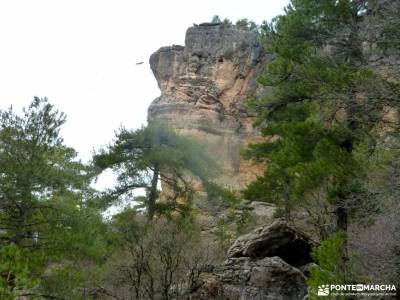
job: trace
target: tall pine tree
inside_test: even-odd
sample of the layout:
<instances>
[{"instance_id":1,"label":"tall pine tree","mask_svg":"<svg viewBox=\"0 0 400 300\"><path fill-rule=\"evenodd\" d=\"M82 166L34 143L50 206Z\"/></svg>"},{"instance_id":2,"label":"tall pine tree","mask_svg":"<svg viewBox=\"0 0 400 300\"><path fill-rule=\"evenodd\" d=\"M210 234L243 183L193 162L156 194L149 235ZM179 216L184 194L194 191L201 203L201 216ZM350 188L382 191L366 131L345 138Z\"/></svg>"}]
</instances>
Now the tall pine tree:
<instances>
[{"instance_id":1,"label":"tall pine tree","mask_svg":"<svg viewBox=\"0 0 400 300\"><path fill-rule=\"evenodd\" d=\"M389 81L375 73L368 65L365 49L374 37L364 28L366 17L379 8L374 1L330 0L292 0L290 5L285 9L285 14L277 17L270 23L262 25L261 38L266 49L273 57L257 81L263 85L271 87L269 95L263 98L255 98L250 101L249 106L256 116L256 125L262 128L264 135L271 137L268 142L250 146L245 155L249 158L261 159L267 162L267 168L264 175L248 186L244 193L247 198L267 201L274 200L282 207L288 219L291 209L297 204L304 204L316 191L321 192L317 204L332 205L335 218L335 226L331 230L325 231L324 218L333 212L329 207L322 212L322 219L314 220L321 229L320 235L323 239L333 232L342 232L344 238L342 258L346 262L346 237L350 213L362 194L363 162L357 154L359 144L367 145L367 151L374 151L375 141L369 132L379 120L379 115L385 104L398 102L398 84Z\"/></svg>"}]
</instances>

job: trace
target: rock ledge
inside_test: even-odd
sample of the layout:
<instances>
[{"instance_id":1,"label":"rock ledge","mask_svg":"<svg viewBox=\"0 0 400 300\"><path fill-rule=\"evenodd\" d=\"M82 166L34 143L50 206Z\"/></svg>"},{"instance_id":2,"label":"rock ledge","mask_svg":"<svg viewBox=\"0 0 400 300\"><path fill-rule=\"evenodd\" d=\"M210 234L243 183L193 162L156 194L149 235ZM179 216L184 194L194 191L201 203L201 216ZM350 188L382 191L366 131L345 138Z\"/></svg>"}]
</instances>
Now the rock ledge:
<instances>
[{"instance_id":1,"label":"rock ledge","mask_svg":"<svg viewBox=\"0 0 400 300\"><path fill-rule=\"evenodd\" d=\"M239 237L228 252L228 259L222 264L214 268L213 272L203 273L191 291L187 299L223 299L262 300L269 299L280 300L303 299L307 292L306 276L299 270L312 261L310 255L312 243L307 237L281 221L277 221L270 225L262 227L249 234ZM296 266L290 264L287 260L295 262ZM292 253L288 257L288 252Z\"/></svg>"}]
</instances>

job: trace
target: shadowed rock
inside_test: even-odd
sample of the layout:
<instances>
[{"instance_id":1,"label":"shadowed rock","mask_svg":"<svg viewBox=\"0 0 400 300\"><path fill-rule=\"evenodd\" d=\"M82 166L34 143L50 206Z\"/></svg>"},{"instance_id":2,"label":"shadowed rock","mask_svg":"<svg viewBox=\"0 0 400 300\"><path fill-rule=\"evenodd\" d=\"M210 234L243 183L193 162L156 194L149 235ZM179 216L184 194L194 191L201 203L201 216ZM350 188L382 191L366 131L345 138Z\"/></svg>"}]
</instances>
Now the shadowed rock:
<instances>
[{"instance_id":1,"label":"shadowed rock","mask_svg":"<svg viewBox=\"0 0 400 300\"><path fill-rule=\"evenodd\" d=\"M202 273L186 299L223 299L280 300L303 299L307 293L306 275L298 268L309 269L310 261L311 242L307 237L281 221L277 221L272 224L258 229L251 233L238 238L228 252L229 259L209 273Z\"/></svg>"},{"instance_id":2,"label":"shadowed rock","mask_svg":"<svg viewBox=\"0 0 400 300\"><path fill-rule=\"evenodd\" d=\"M297 267L312 262L310 255L312 243L307 237L288 225L283 221L275 221L273 224L259 228L248 234L239 237L234 243L228 251L228 257L250 257L257 258L278 256L289 264Z\"/></svg>"},{"instance_id":3,"label":"shadowed rock","mask_svg":"<svg viewBox=\"0 0 400 300\"><path fill-rule=\"evenodd\" d=\"M301 299L306 295L307 291L306 278L302 272L286 263L278 257L268 257L258 260L247 257L231 258L226 261L214 271L214 274L209 274L201 276L197 287L191 294L188 299L241 299L264 300L272 299L279 300Z\"/></svg>"}]
</instances>

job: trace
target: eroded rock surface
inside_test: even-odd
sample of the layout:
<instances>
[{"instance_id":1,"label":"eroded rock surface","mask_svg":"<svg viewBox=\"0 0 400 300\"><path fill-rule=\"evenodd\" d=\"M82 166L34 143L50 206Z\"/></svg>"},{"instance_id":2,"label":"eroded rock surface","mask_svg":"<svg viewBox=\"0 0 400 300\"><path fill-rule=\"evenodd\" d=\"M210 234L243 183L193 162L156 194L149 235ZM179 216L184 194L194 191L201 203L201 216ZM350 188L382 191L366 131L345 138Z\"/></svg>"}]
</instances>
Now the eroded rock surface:
<instances>
[{"instance_id":1,"label":"eroded rock surface","mask_svg":"<svg viewBox=\"0 0 400 300\"><path fill-rule=\"evenodd\" d=\"M149 120L157 119L165 121L179 133L196 139L202 143L211 155L219 164L221 174L215 181L224 187L233 190L241 189L261 172L262 168L241 160L240 151L248 143L257 141L261 138L259 132L253 128L251 119L244 107L246 98L255 94L259 95L266 91L258 86L255 80L266 58L262 48L257 39L257 32L239 29L233 26L206 23L189 28L186 34L185 46L162 47L151 56L150 61L151 68L156 78L161 91L161 96L154 100L149 109Z\"/></svg>"},{"instance_id":2,"label":"eroded rock surface","mask_svg":"<svg viewBox=\"0 0 400 300\"><path fill-rule=\"evenodd\" d=\"M268 257L258 260L246 257L240 258L230 258L214 271L215 276L209 274L201 277L198 289L192 293L189 299L241 299L264 300L269 299L280 300L301 299L307 294L306 278L302 272L286 263L280 257Z\"/></svg>"},{"instance_id":3,"label":"eroded rock surface","mask_svg":"<svg viewBox=\"0 0 400 300\"><path fill-rule=\"evenodd\" d=\"M278 220L268 226L261 227L248 234L239 237L234 243L228 251L228 257L232 258L237 257L254 257L252 258L279 256L288 263L294 266L300 266L308 263L312 261L310 254L312 243L307 237L288 225L283 221Z\"/></svg>"},{"instance_id":4,"label":"eroded rock surface","mask_svg":"<svg viewBox=\"0 0 400 300\"><path fill-rule=\"evenodd\" d=\"M214 268L213 272L203 273L189 295L187 299L240 299L244 300L285 299L303 299L307 292L306 275L299 269L306 269L310 265L311 259L309 254L312 242L305 236L280 220L270 225L263 227L251 234L239 237L229 251L227 260L219 266ZM292 256L287 257L287 248L292 252Z\"/></svg>"}]
</instances>

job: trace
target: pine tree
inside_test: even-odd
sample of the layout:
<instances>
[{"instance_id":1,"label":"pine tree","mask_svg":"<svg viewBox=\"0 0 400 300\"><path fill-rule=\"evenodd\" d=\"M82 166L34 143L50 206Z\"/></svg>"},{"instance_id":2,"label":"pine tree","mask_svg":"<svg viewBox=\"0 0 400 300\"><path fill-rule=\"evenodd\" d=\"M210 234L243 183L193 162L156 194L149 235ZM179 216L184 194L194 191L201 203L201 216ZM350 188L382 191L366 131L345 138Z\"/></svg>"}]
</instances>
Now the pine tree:
<instances>
[{"instance_id":1,"label":"pine tree","mask_svg":"<svg viewBox=\"0 0 400 300\"><path fill-rule=\"evenodd\" d=\"M324 191L319 201L333 206L336 226L333 231L347 233L348 224L353 202L361 197L363 191L361 183L364 175L363 162L357 154L359 145L367 145L366 153L374 151L375 141L369 132L379 120L379 113L385 104L393 104L398 102L398 84L389 81L375 73L366 63L364 48L369 34L363 27L365 19L372 9L377 9L371 1L331 0L293 0L285 10L285 14L277 17L270 23L264 23L261 30L261 38L266 49L273 57L257 81L263 85L271 88L268 97L251 99L249 106L256 116L256 124L263 129L263 134L269 137L270 141L250 147L246 154L248 158L267 160L267 168L264 175L259 178L246 189L245 196L251 199L275 200L283 207L288 217L291 208L296 204L304 204L314 191ZM344 242L343 261L347 260L345 235ZM332 209L326 209L324 215L329 215ZM325 236L331 232L321 232L321 236Z\"/></svg>"},{"instance_id":2,"label":"pine tree","mask_svg":"<svg viewBox=\"0 0 400 300\"><path fill-rule=\"evenodd\" d=\"M133 200L143 200L149 221L153 219L157 209L166 211L175 210L185 213L193 192L187 175L195 176L201 180L206 180L208 175L213 168L210 160L198 144L188 139L178 136L164 124L155 123L135 131L122 128L117 134L115 143L106 149L102 149L99 153L95 155L93 161L100 171L110 168L118 174L117 186L107 194L111 202L124 197ZM159 202L159 194L158 185L160 181L170 193L167 201ZM133 192L138 189L145 189L147 197L135 197Z\"/></svg>"},{"instance_id":3,"label":"pine tree","mask_svg":"<svg viewBox=\"0 0 400 300\"><path fill-rule=\"evenodd\" d=\"M59 132L66 119L64 114L56 110L47 100L35 97L30 106L23 110L22 116L12 110L0 111L0 275L0 298L14 297L29 289L31 296L38 296L45 291L42 274L49 263L64 262L74 258L76 267L80 258L98 257L103 249L101 232L103 226L101 217L93 202L93 194L89 186L91 170L76 159L76 152L72 148L65 146ZM61 273L66 265L61 265L58 269Z\"/></svg>"},{"instance_id":4,"label":"pine tree","mask_svg":"<svg viewBox=\"0 0 400 300\"><path fill-rule=\"evenodd\" d=\"M1 171L0 184L0 223L2 227L0 234L0 240L7 243L13 243L19 246L40 247L42 233L40 229L42 225L47 223L45 216L54 209L57 202L57 197L73 197L76 191L81 189L89 183L88 169L75 159L76 153L73 149L65 146L59 134L60 128L65 121L65 115L54 110L52 105L48 104L47 99L40 99L36 97L28 109L24 109L24 116L18 116L11 108L7 111L0 111L0 167Z\"/></svg>"}]
</instances>

